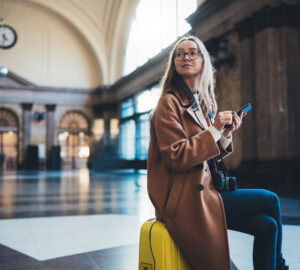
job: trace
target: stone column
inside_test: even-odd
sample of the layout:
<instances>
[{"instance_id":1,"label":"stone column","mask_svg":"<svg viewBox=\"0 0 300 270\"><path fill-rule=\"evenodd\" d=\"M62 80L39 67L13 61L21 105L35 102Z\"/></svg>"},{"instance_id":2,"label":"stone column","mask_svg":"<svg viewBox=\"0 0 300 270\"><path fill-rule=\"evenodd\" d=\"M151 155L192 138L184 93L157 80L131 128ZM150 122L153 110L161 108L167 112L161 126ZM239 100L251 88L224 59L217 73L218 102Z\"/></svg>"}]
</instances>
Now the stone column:
<instances>
[{"instance_id":1,"label":"stone column","mask_svg":"<svg viewBox=\"0 0 300 270\"><path fill-rule=\"evenodd\" d=\"M300 85L300 27L297 28L293 27L286 27L288 26L280 28L280 66L279 66L282 71L282 76L284 80L283 85L287 91L286 101L288 105L288 117L287 115L288 123L288 136L286 139L288 142L288 148L287 159L298 159L299 161L300 155L300 93L299 87Z\"/></svg>"},{"instance_id":2,"label":"stone column","mask_svg":"<svg viewBox=\"0 0 300 270\"><path fill-rule=\"evenodd\" d=\"M111 144L110 127L110 118L106 117L104 119L104 129L103 142L104 146L109 146Z\"/></svg>"},{"instance_id":3,"label":"stone column","mask_svg":"<svg viewBox=\"0 0 300 270\"><path fill-rule=\"evenodd\" d=\"M255 77L254 54L254 46L252 20L251 18L248 18L236 25L236 29L238 33L240 45L240 71L241 89L240 87L241 95L241 102L243 107L246 103L251 103L252 107L252 111L248 114L242 127L242 161L251 161L256 160L257 156L257 145L256 124L256 120L255 116L256 114L255 91Z\"/></svg>"},{"instance_id":4,"label":"stone column","mask_svg":"<svg viewBox=\"0 0 300 270\"><path fill-rule=\"evenodd\" d=\"M279 6L265 6L235 26L239 35L241 56L241 90L242 102L245 103L249 100L253 102L253 113L249 113L247 117L247 125L243 125L243 160L254 159L262 161L287 160L300 158L300 140L298 139L300 130L300 93L298 89L300 82L300 48L299 21L298 16L300 9L300 5L292 5L282 4Z\"/></svg>"},{"instance_id":5,"label":"stone column","mask_svg":"<svg viewBox=\"0 0 300 270\"><path fill-rule=\"evenodd\" d=\"M256 103L257 143L258 160L276 160L286 158L288 157L288 112L286 79L283 70L282 62L280 59L280 46L279 42L280 36L278 29L268 28L257 33L255 37L255 92Z\"/></svg>"},{"instance_id":6,"label":"stone column","mask_svg":"<svg viewBox=\"0 0 300 270\"><path fill-rule=\"evenodd\" d=\"M300 143L297 139L299 132L299 93L298 89L300 73L299 66L299 18L300 5L291 5L284 4L274 7L266 6L253 14L254 43L255 57L255 87L256 113L257 145L257 155L259 160L285 160L294 159L299 156Z\"/></svg>"},{"instance_id":7,"label":"stone column","mask_svg":"<svg viewBox=\"0 0 300 270\"><path fill-rule=\"evenodd\" d=\"M46 165L48 169L49 167L51 155L51 149L54 143L55 127L56 129L55 120L55 111L56 105L54 104L49 104L45 105L47 113L46 120Z\"/></svg>"},{"instance_id":8,"label":"stone column","mask_svg":"<svg viewBox=\"0 0 300 270\"><path fill-rule=\"evenodd\" d=\"M24 164L24 158L25 160L27 146L30 145L31 133L31 112L33 104L31 103L23 103L21 104L23 111L23 128L22 133L23 131L22 144L22 150L21 157Z\"/></svg>"}]
</instances>

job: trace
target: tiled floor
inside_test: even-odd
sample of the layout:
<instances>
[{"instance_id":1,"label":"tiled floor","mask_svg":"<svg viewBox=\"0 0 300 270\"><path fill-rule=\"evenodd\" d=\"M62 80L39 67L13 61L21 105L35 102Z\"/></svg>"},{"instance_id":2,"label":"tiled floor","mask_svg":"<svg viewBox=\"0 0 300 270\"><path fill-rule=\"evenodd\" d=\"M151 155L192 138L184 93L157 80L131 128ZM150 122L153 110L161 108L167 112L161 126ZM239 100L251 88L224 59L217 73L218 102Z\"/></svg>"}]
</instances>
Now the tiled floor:
<instances>
[{"instance_id":1,"label":"tiled floor","mask_svg":"<svg viewBox=\"0 0 300 270\"><path fill-rule=\"evenodd\" d=\"M141 225L145 220L154 216L154 211L147 195L145 173L135 173L131 171L115 171L108 173L90 173L86 170L78 171L54 172L40 172L6 173L0 176L0 269L7 270L29 269L46 270L72 270L87 269L96 270L137 269L139 229ZM284 235L283 250L291 269L300 269L300 198L281 198L283 214L283 219L291 225L284 225L283 230ZM253 269L251 256L253 237L236 232L229 231L230 248L232 259L239 269L244 270Z\"/></svg>"}]
</instances>

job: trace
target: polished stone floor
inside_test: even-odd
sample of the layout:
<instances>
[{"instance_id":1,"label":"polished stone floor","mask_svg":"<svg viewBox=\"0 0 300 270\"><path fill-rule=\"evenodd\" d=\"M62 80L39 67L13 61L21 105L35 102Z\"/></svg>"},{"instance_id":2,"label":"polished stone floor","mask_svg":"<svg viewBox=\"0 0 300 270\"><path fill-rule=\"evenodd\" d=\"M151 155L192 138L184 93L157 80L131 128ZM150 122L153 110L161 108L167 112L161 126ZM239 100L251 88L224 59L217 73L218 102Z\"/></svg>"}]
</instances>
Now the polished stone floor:
<instances>
[{"instance_id":1,"label":"polished stone floor","mask_svg":"<svg viewBox=\"0 0 300 270\"><path fill-rule=\"evenodd\" d=\"M154 217L154 210L147 195L146 184L146 175L144 171L136 172L128 170L99 173L91 173L85 169L74 171L50 172L45 171L35 172L5 172L0 175L0 269L7 270L29 269L46 270L80 270L100 270L138 269L138 252L139 230L142 223L149 218ZM281 199L284 224L283 228L284 238L283 250L291 269L300 269L300 200L297 196L289 197L285 194ZM229 230L229 237L231 257L238 269L245 270L252 269L251 254L253 240L251 236Z\"/></svg>"}]
</instances>

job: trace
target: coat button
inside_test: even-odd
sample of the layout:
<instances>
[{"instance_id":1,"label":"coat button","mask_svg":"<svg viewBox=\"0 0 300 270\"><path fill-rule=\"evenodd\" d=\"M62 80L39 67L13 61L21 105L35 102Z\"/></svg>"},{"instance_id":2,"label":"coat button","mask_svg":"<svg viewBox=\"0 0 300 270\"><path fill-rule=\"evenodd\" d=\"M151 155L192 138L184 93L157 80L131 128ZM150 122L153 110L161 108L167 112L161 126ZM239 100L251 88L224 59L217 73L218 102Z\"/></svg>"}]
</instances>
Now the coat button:
<instances>
[{"instance_id":1,"label":"coat button","mask_svg":"<svg viewBox=\"0 0 300 270\"><path fill-rule=\"evenodd\" d=\"M198 184L197 186L197 190L200 191L201 191L205 188L204 187L202 184Z\"/></svg>"}]
</instances>

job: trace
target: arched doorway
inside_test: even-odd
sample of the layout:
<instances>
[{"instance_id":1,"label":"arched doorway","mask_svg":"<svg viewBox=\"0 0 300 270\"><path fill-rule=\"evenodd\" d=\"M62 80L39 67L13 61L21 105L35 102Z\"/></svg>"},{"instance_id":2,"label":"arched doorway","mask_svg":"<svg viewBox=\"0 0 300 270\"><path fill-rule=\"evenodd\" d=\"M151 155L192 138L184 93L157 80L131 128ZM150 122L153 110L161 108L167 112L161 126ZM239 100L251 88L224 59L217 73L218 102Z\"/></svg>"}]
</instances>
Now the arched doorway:
<instances>
[{"instance_id":1,"label":"arched doorway","mask_svg":"<svg viewBox=\"0 0 300 270\"><path fill-rule=\"evenodd\" d=\"M87 163L90 153L90 126L89 122L87 118L82 112L78 111L70 111L63 116L60 121L59 128L58 139L61 149L62 169L72 169L83 168L87 167Z\"/></svg>"},{"instance_id":2,"label":"arched doorway","mask_svg":"<svg viewBox=\"0 0 300 270\"><path fill-rule=\"evenodd\" d=\"M13 170L17 169L18 163L18 144L19 128L19 124L18 119L14 112L8 109L0 108L0 169L2 170L6 169L9 170Z\"/></svg>"}]
</instances>

